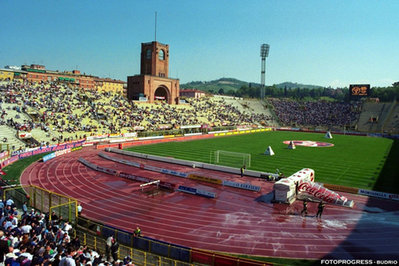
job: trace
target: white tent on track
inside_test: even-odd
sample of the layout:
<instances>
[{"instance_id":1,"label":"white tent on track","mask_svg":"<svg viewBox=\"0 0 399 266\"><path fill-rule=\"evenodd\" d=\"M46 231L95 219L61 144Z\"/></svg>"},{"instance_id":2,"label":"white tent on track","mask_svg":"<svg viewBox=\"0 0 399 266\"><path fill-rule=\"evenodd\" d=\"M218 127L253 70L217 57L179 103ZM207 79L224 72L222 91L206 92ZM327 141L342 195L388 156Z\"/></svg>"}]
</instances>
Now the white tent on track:
<instances>
[{"instance_id":1,"label":"white tent on track","mask_svg":"<svg viewBox=\"0 0 399 266\"><path fill-rule=\"evenodd\" d=\"M270 155L271 156L275 155L274 151L272 150L271 146L268 146L268 147L264 153L266 155Z\"/></svg>"},{"instance_id":2,"label":"white tent on track","mask_svg":"<svg viewBox=\"0 0 399 266\"><path fill-rule=\"evenodd\" d=\"M331 131L327 131L326 136L325 134L325 138L332 139L333 138L330 132Z\"/></svg>"}]
</instances>

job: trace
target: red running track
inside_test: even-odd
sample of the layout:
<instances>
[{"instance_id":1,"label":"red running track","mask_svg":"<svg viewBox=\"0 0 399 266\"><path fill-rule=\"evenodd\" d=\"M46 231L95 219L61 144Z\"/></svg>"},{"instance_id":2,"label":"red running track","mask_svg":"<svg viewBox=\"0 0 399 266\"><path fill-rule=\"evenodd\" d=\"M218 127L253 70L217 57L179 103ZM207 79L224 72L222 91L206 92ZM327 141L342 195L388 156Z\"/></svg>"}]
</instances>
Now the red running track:
<instances>
[{"instance_id":1,"label":"red running track","mask_svg":"<svg viewBox=\"0 0 399 266\"><path fill-rule=\"evenodd\" d=\"M319 258L393 258L398 256L399 244L399 202L368 198L363 196L343 193L347 198L356 201L353 209L330 205L326 206L322 220L318 220L314 217L317 210L317 203L309 204L309 217L298 216L302 208L301 202L296 202L290 206L283 204L273 204L262 201L272 190L272 184L258 179L201 169L195 169L182 166L151 161L142 161L148 164L184 172L200 172L206 175L241 182L248 182L262 187L260 193L215 185L144 170L110 161L98 156L99 150L85 147L82 151L69 153L46 162L37 162L28 167L21 176L21 183L37 185L45 189L75 198L83 205L83 216L131 232L139 225L144 235L160 240L189 247L224 252L276 257L321 259ZM92 170L77 161L80 156L95 164L125 172L158 179L180 185L192 186L216 193L216 200L180 192L176 192L149 197L140 191L139 183ZM110 155L132 161L141 159L114 154Z\"/></svg>"}]
</instances>

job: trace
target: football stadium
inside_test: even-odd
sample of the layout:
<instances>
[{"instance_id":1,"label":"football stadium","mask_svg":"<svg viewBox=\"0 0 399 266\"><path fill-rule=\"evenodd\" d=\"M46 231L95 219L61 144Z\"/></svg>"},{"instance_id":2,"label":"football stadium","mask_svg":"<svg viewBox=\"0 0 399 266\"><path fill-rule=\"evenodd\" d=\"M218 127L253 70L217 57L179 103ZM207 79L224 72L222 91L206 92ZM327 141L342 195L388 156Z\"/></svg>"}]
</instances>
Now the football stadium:
<instances>
[{"instance_id":1,"label":"football stadium","mask_svg":"<svg viewBox=\"0 0 399 266\"><path fill-rule=\"evenodd\" d=\"M372 103L363 100L346 103L348 110L357 109L347 116L349 124L332 126L330 119L320 126L298 124L294 127L282 122L277 115L280 105L292 104L289 99L272 99L256 100L208 95L198 99L186 98L184 104L174 105L166 104L159 100L152 103L127 100L116 92L99 92L95 90L83 90L64 82L36 82L15 79L2 82L2 133L7 142L2 144L3 201L12 199L16 208L28 207L52 224L68 222L74 226L69 237L107 260L107 240L111 236L119 243L118 260L129 260L138 265L168 264L179 265L221 265L310 264L321 259L370 259L395 258L397 254L399 228L398 224L397 137L396 132L388 133L368 132L376 123L365 118L378 114L385 118L384 125L394 128L398 108L396 103ZM263 112L241 112L239 105L244 102L258 106ZM321 201L324 206L321 217L316 217ZM319 111L326 110L331 117L329 102ZM334 107L339 113L343 106ZM304 201L308 205L304 213Z\"/></svg>"},{"instance_id":2,"label":"football stadium","mask_svg":"<svg viewBox=\"0 0 399 266\"><path fill-rule=\"evenodd\" d=\"M343 88L320 87L292 88L265 85L265 62L269 54L270 44L261 44L261 84L245 83L235 90L225 92L222 86L234 83L234 79L220 79L215 86L212 82L195 82L180 84L179 78L172 78L169 67L172 45L157 41L157 13L155 13L155 41L134 44L141 48L137 61L140 65L139 73L131 73L122 80L84 73L76 68L70 71L49 70L44 64L34 63L0 68L0 192L0 265L238 265L397 264L399 245L399 106L399 81L382 89L361 81L348 84Z\"/></svg>"}]
</instances>

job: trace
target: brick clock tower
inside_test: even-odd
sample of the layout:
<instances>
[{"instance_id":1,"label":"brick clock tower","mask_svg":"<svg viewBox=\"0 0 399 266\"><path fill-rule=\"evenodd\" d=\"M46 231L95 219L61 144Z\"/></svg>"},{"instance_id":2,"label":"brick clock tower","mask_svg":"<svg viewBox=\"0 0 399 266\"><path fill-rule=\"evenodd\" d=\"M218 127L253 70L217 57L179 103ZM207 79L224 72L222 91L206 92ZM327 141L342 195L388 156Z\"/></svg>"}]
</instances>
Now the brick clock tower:
<instances>
[{"instance_id":1,"label":"brick clock tower","mask_svg":"<svg viewBox=\"0 0 399 266\"><path fill-rule=\"evenodd\" d=\"M152 103L157 100L165 101L169 104L179 104L179 80L169 78L169 45L159 43L154 41L149 43L141 43L141 60L140 75L128 76L127 89L127 93L128 99L137 100L147 98L147 102Z\"/></svg>"}]
</instances>

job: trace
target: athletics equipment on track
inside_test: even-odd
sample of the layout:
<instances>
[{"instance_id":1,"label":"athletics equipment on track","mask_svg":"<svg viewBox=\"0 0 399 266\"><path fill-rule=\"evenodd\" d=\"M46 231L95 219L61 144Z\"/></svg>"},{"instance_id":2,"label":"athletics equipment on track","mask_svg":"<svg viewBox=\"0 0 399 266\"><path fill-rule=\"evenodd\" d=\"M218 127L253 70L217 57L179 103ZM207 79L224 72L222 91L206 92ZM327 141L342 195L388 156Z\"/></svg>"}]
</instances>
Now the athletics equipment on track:
<instances>
[{"instance_id":1,"label":"athletics equipment on track","mask_svg":"<svg viewBox=\"0 0 399 266\"><path fill-rule=\"evenodd\" d=\"M151 185L156 185L157 190L159 187L160 180L156 180L154 181L153 181L146 183L140 185L140 187L143 193L144 191L145 188L150 188L153 186Z\"/></svg>"}]
</instances>

